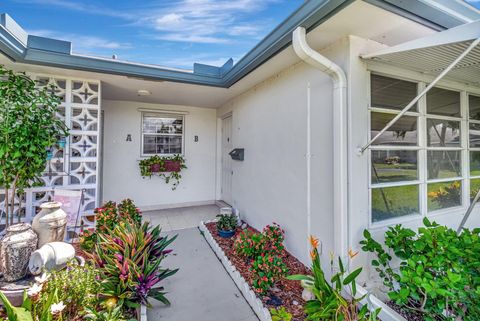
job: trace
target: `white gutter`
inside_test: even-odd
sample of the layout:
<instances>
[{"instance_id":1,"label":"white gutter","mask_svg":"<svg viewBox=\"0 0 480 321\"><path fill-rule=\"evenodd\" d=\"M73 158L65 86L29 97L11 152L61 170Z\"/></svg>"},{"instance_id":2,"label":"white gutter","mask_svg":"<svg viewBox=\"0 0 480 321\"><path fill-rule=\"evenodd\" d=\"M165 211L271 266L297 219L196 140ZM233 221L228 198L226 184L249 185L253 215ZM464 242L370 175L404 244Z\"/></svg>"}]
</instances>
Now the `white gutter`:
<instances>
[{"instance_id":1,"label":"white gutter","mask_svg":"<svg viewBox=\"0 0 480 321\"><path fill-rule=\"evenodd\" d=\"M307 187L307 201L306 199L307 207L307 236L311 235L311 174L311 160L312 156L311 151L311 86L309 81L307 87L307 130L306 149L306 153ZM309 257L310 247L310 243L308 237L306 239L307 244L306 247L306 257Z\"/></svg>"},{"instance_id":2,"label":"white gutter","mask_svg":"<svg viewBox=\"0 0 480 321\"><path fill-rule=\"evenodd\" d=\"M328 74L331 78L333 82L333 154L334 180L333 178L334 204L334 232L335 250L337 254L346 260L348 251L348 219L347 176L347 120L346 116L347 112L347 80L345 72L340 67L330 60L311 48L306 41L306 30L302 27L298 27L293 33L293 37L292 42L295 53L304 61L310 65ZM310 202L310 196L307 196L307 201ZM306 180L310 185L310 177ZM307 142L312 143L309 137ZM306 161L309 162L309 154ZM306 189L310 192L310 186ZM310 208L310 204L307 204L307 208Z\"/></svg>"}]
</instances>

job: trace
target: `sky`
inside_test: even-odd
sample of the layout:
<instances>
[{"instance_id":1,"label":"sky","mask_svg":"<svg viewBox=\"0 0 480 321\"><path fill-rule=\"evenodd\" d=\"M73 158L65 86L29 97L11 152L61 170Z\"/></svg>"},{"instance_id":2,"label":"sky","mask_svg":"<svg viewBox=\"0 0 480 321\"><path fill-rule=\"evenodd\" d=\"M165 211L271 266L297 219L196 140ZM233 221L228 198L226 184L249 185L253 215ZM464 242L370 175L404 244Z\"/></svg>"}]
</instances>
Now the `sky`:
<instances>
[{"instance_id":1,"label":"sky","mask_svg":"<svg viewBox=\"0 0 480 321\"><path fill-rule=\"evenodd\" d=\"M297 8L302 4L303 0L147 0L141 1L119 0L1 0L0 12L6 12L16 20L29 34L71 41L73 45L73 52L110 58L114 53L118 59L181 68L192 69L194 61L221 67L230 57L237 61Z\"/></svg>"},{"instance_id":2,"label":"sky","mask_svg":"<svg viewBox=\"0 0 480 321\"><path fill-rule=\"evenodd\" d=\"M118 59L192 70L194 62L220 66L230 58L236 62L297 8L302 4L304 0L122 0L1 0L0 11L10 14L29 34L71 41L75 53L106 57L117 55ZM480 9L480 0L465 0L473 5Z\"/></svg>"}]
</instances>

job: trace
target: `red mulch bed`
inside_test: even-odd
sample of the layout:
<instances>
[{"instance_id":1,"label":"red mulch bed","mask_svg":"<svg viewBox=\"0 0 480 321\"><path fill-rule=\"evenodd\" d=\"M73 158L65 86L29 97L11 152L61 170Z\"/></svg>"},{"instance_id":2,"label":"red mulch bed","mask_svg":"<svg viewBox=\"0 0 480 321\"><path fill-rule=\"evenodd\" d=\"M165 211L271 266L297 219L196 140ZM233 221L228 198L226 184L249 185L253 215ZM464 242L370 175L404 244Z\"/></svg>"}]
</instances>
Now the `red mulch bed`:
<instances>
[{"instance_id":1,"label":"red mulch bed","mask_svg":"<svg viewBox=\"0 0 480 321\"><path fill-rule=\"evenodd\" d=\"M303 311L303 304L305 303L301 296L303 289L300 285L300 282L282 279L277 282L276 286L280 291L272 294L281 299L286 310L293 315L292 321L300 321L305 319L305 315ZM216 223L207 223L206 226L219 246L221 247L225 254L246 281L252 286L254 276L250 269L250 260L244 258L237 255L234 251L233 243L236 237L242 230L238 226L234 237L230 238L223 238L217 235ZM287 265L289 274L309 274L308 269L299 261L289 253L286 251L282 258L285 264ZM264 298L259 297L267 308L276 308L275 306L266 304L270 297L266 296ZM248 227L250 230L257 232L254 228ZM293 304L295 300L297 304Z\"/></svg>"}]
</instances>

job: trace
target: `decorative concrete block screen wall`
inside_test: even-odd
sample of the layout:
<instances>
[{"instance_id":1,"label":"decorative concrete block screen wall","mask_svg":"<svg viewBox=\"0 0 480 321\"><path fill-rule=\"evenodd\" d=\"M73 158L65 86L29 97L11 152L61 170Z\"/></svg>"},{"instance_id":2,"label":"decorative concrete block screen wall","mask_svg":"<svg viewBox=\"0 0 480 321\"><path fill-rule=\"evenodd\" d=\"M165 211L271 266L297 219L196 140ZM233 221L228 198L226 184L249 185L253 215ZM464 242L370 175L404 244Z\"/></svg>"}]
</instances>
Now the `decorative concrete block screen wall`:
<instances>
[{"instance_id":1,"label":"decorative concrete block screen wall","mask_svg":"<svg viewBox=\"0 0 480 321\"><path fill-rule=\"evenodd\" d=\"M60 97L62 102L58 112L58 117L64 121L70 130L70 136L66 138L65 148L54 148L52 160L46 161L45 171L42 176L43 186L28 189L21 200L17 200L15 222L17 222L19 213L21 221L30 222L35 214L38 213L40 204L48 200L53 194L55 189L84 190L84 195L79 214L91 213L98 204L98 177L100 130L100 111L101 93L100 82L94 80L76 79L59 76L28 74L31 78L39 81L39 86L48 86L52 83L55 87L55 93ZM5 192L0 189L0 210L4 209Z\"/></svg>"}]
</instances>

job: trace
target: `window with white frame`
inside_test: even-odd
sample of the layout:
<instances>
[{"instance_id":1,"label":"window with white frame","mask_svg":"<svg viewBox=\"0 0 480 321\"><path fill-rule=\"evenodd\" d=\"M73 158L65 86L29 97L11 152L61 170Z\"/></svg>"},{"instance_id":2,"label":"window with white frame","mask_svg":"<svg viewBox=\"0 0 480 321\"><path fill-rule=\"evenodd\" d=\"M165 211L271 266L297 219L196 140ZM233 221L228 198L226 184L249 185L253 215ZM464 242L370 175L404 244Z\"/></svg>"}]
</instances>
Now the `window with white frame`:
<instances>
[{"instance_id":1,"label":"window with white frame","mask_svg":"<svg viewBox=\"0 0 480 321\"><path fill-rule=\"evenodd\" d=\"M142 112L142 156L159 155L183 154L184 128L184 116L172 114L156 112Z\"/></svg>"},{"instance_id":2,"label":"window with white frame","mask_svg":"<svg viewBox=\"0 0 480 321\"><path fill-rule=\"evenodd\" d=\"M396 219L409 215L424 215L468 205L469 193L474 196L480 186L480 97L457 91L434 87L414 106L391 127L374 142L370 148L370 191L371 219L373 223L392 219ZM419 83L372 74L370 78L370 136L373 137L411 101L427 84Z\"/></svg>"}]
</instances>

